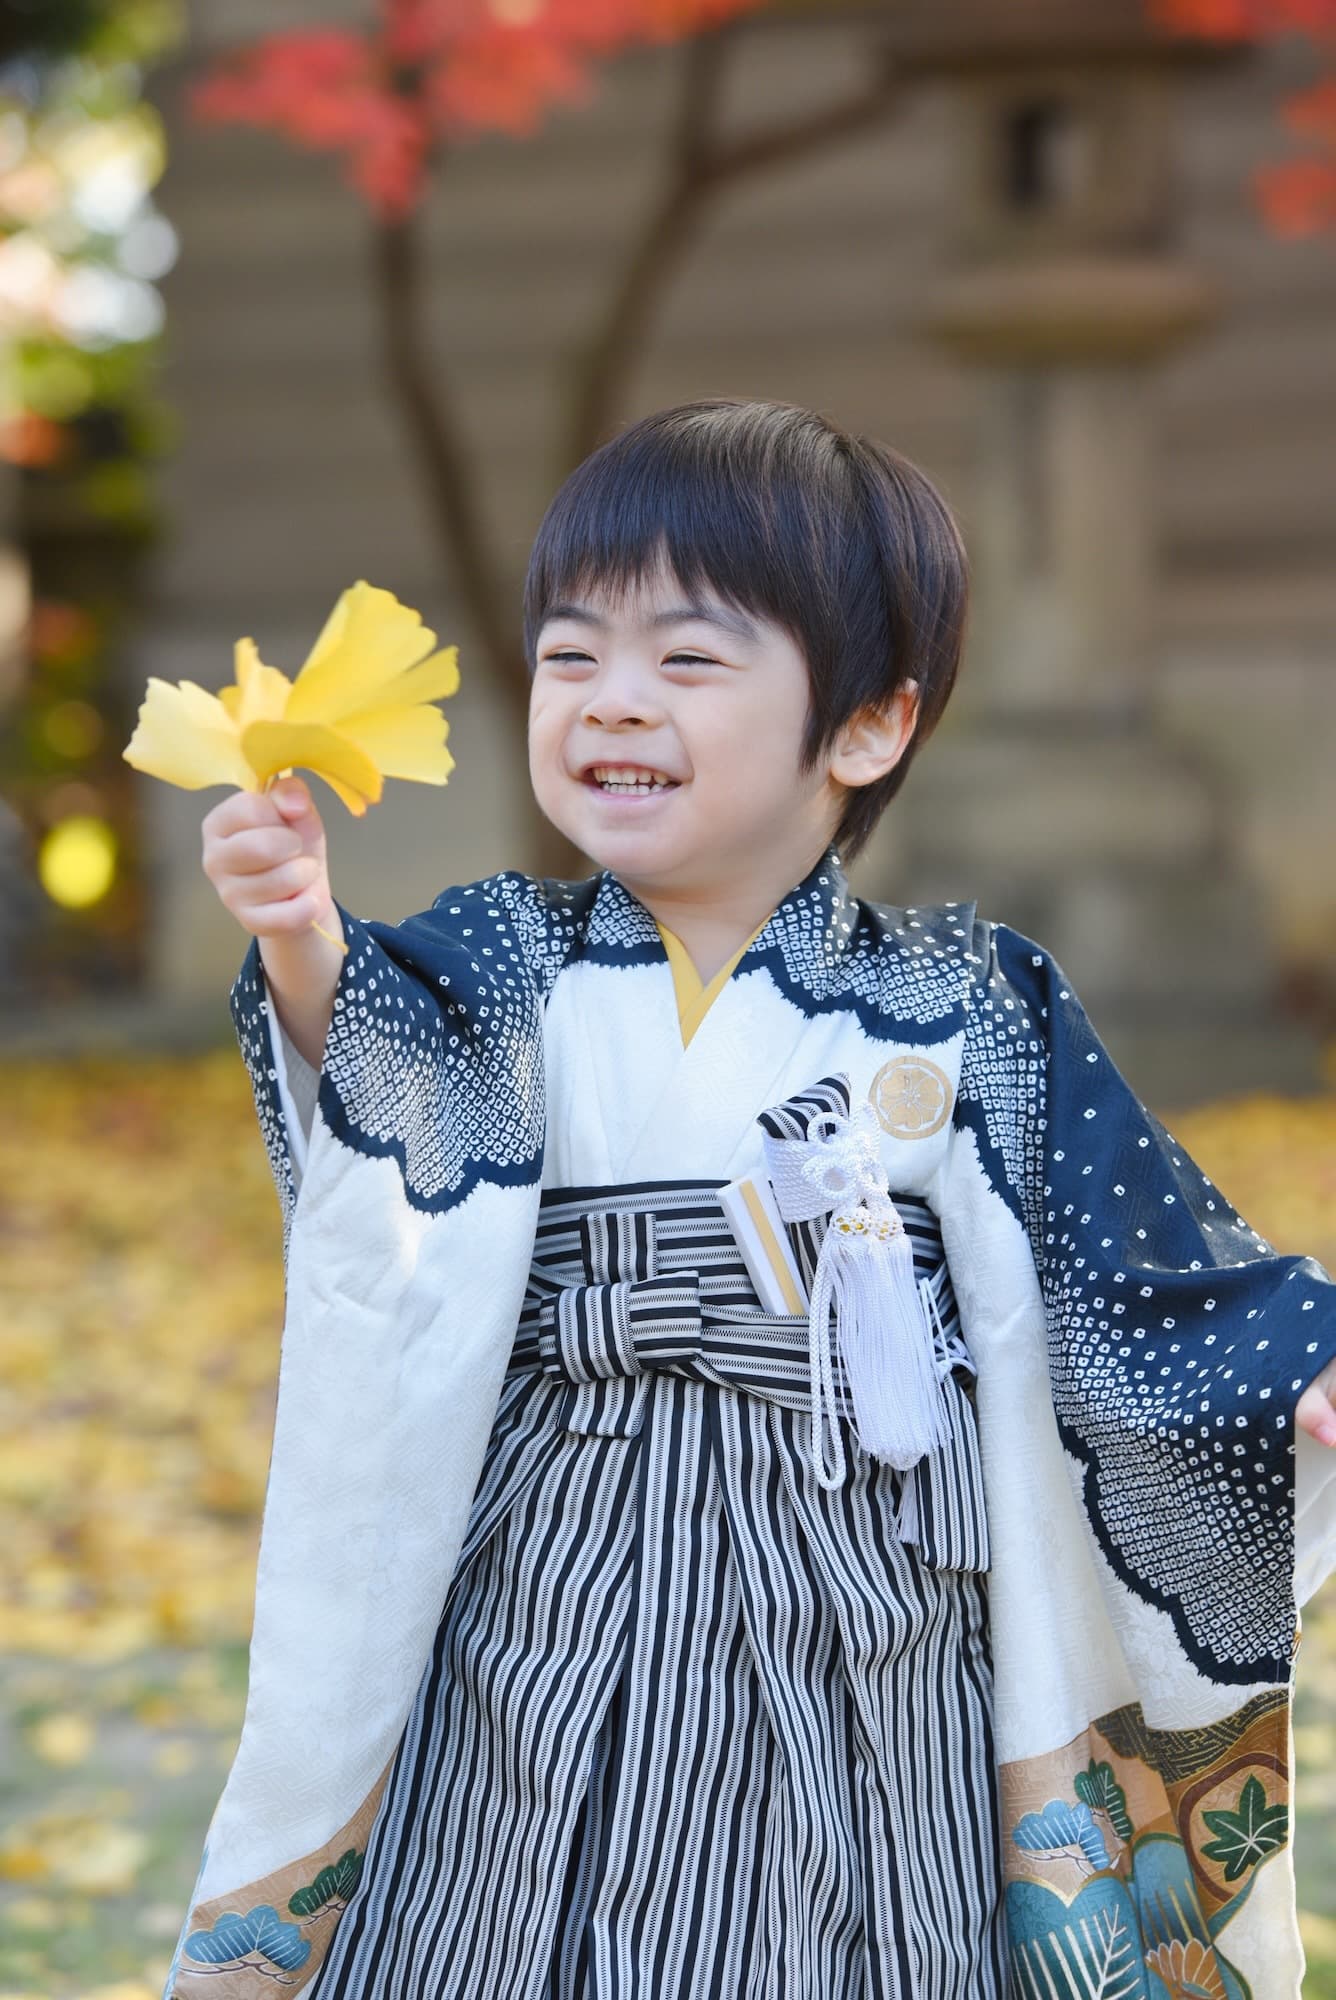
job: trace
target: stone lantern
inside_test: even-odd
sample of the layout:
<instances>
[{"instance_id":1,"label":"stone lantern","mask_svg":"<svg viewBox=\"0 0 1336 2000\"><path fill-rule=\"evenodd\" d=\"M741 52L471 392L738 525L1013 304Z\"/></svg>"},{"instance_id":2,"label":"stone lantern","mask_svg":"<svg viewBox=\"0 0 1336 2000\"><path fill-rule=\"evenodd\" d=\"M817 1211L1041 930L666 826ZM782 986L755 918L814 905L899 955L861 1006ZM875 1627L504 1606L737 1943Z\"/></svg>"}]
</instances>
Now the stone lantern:
<instances>
[{"instance_id":1,"label":"stone lantern","mask_svg":"<svg viewBox=\"0 0 1336 2000\"><path fill-rule=\"evenodd\" d=\"M919 329L975 375L976 476L961 500L976 586L968 659L933 750L914 769L901 819L901 856L922 899L977 896L981 913L1006 920L1050 946L1079 985L1103 1034L1143 1094L1174 1104L1222 1082L1309 1082L1310 1048L1269 1017L1265 929L1232 852L1229 805L1216 778L1157 725L1154 698L1157 522L1151 374L1159 362L1208 327L1219 308L1213 288L1173 247L1172 131L1187 71L1221 57L1209 44L1176 40L1153 26L1144 0L903 0L887 14L892 55L903 76L945 91L954 123L949 263L919 312Z\"/></svg>"}]
</instances>

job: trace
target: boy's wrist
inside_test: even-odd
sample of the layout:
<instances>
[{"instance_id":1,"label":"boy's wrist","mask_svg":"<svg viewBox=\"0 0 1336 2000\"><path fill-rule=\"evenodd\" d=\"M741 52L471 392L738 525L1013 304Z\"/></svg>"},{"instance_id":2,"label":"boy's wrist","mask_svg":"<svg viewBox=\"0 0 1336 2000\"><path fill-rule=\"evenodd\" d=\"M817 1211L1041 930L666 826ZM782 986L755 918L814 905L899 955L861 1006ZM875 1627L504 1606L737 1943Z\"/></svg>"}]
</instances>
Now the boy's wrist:
<instances>
[{"instance_id":1,"label":"boy's wrist","mask_svg":"<svg viewBox=\"0 0 1336 2000\"><path fill-rule=\"evenodd\" d=\"M259 937L258 944L268 992L285 1033L308 1064L319 1070L333 1010L333 1001L344 964L343 928L332 898L327 911L315 919L321 930L308 926L297 932Z\"/></svg>"}]
</instances>

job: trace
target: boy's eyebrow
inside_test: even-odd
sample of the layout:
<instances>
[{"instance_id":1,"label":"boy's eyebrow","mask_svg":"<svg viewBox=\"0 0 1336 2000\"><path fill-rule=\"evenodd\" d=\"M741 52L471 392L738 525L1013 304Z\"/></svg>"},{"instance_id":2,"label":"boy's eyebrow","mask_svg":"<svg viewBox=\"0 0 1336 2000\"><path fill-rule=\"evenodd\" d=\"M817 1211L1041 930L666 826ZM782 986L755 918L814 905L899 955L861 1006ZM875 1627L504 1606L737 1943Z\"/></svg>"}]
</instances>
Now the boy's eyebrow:
<instances>
[{"instance_id":1,"label":"boy's eyebrow","mask_svg":"<svg viewBox=\"0 0 1336 2000\"><path fill-rule=\"evenodd\" d=\"M754 640L759 637L757 626L744 614L724 606L709 606L699 603L690 603L665 610L650 622L656 628L693 620L713 624L745 639Z\"/></svg>"},{"instance_id":2,"label":"boy's eyebrow","mask_svg":"<svg viewBox=\"0 0 1336 2000\"><path fill-rule=\"evenodd\" d=\"M651 628L656 629L690 621L706 622L717 626L747 640L754 641L760 636L755 624L743 614L722 606L712 606L697 602L672 607L659 613L649 621ZM543 624L561 619L583 623L600 630L607 629L609 621L589 607L572 602L560 602L549 607L544 616Z\"/></svg>"}]
</instances>

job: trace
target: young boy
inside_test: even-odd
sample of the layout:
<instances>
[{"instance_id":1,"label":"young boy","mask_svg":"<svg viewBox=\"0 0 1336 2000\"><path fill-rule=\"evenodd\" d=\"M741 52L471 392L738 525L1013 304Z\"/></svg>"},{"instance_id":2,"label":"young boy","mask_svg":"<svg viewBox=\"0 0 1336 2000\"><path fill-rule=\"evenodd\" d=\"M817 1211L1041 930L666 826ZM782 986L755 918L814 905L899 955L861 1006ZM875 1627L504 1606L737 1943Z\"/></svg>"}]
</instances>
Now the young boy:
<instances>
[{"instance_id":1,"label":"young boy","mask_svg":"<svg viewBox=\"0 0 1336 2000\"><path fill-rule=\"evenodd\" d=\"M966 903L900 910L854 898L844 879L952 691L966 610L965 555L943 500L901 456L782 404L707 402L646 418L594 455L560 490L539 532L526 585L531 777L541 808L598 866L586 881L494 874L395 926L356 919L330 895L321 823L303 781L227 799L204 820L204 868L253 942L231 998L283 1207L287 1301L244 1733L210 1832L168 1993L251 1996L306 1984L319 2000L576 2000L576 1996L965 1999L1295 1995L1301 1970L1286 1822L1295 1608L1332 1565L1336 1466L1302 1430L1336 1441L1336 1291L1313 1259L1274 1254L1133 1095L1049 952Z\"/></svg>"}]
</instances>

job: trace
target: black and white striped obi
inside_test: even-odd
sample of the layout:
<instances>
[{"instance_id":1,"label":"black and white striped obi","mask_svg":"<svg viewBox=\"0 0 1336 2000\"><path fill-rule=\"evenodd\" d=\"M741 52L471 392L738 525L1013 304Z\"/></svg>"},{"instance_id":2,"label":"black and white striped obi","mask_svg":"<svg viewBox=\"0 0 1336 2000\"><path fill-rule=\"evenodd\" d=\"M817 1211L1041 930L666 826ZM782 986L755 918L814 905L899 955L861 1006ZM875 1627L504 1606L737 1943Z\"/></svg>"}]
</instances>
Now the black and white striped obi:
<instances>
[{"instance_id":1,"label":"black and white striped obi","mask_svg":"<svg viewBox=\"0 0 1336 2000\"><path fill-rule=\"evenodd\" d=\"M954 1426L950 1443L914 1468L913 1546L900 1539L903 1475L852 1447L844 1486L823 1491L810 1464L807 1319L763 1311L709 1180L544 1191L525 1305L457 1572L366 1857L365 1871L311 1992L319 2000L400 2000L628 1996L978 2000L1004 1991L986 1593L987 1540L971 1382L937 1221L926 1204L897 1196L920 1276L933 1289Z\"/></svg>"}]
</instances>

